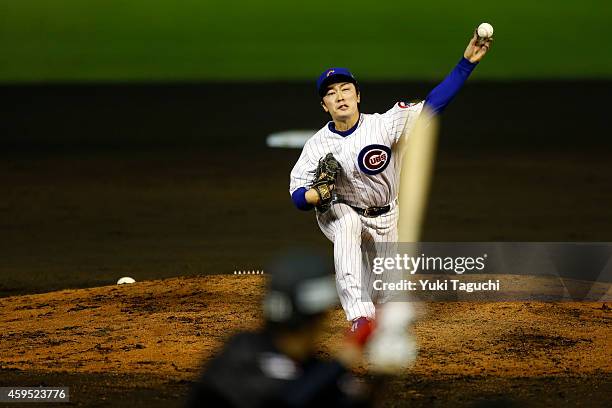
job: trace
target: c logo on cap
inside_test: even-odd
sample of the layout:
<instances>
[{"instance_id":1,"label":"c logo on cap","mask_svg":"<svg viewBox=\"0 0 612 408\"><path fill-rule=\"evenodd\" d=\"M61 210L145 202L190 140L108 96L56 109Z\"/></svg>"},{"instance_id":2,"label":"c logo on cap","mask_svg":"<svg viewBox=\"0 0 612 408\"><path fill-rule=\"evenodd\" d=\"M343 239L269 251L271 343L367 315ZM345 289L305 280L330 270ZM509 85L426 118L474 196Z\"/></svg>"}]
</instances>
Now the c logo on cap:
<instances>
[{"instance_id":1,"label":"c logo on cap","mask_svg":"<svg viewBox=\"0 0 612 408\"><path fill-rule=\"evenodd\" d=\"M390 162L391 156L391 149L384 145L373 144L375 145L368 145L361 150L358 156L358 164L361 171L369 175L375 175L384 171Z\"/></svg>"},{"instance_id":2,"label":"c logo on cap","mask_svg":"<svg viewBox=\"0 0 612 408\"><path fill-rule=\"evenodd\" d=\"M326 77L328 77L334 73L336 71L332 69L333 70L329 70L326 75Z\"/></svg>"}]
</instances>

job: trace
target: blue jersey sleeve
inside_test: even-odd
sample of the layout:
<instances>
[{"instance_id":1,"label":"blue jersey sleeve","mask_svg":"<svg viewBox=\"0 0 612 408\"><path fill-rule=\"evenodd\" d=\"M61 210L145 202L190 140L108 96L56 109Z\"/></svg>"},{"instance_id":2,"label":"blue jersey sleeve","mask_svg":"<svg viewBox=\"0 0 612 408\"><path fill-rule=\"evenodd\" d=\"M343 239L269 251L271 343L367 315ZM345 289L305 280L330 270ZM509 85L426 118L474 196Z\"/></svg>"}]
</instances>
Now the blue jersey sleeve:
<instances>
[{"instance_id":1,"label":"blue jersey sleeve","mask_svg":"<svg viewBox=\"0 0 612 408\"><path fill-rule=\"evenodd\" d=\"M436 114L443 112L448 105L457 94L471 73L477 65L477 63L472 63L464 57L461 60L444 80L430 92L425 101L425 105Z\"/></svg>"},{"instance_id":2,"label":"blue jersey sleeve","mask_svg":"<svg viewBox=\"0 0 612 408\"><path fill-rule=\"evenodd\" d=\"M297 208L304 211L307 211L313 208L314 206L310 204L306 201L305 195L307 191L307 189L303 187L301 187L294 191L292 195L291 194L292 200Z\"/></svg>"}]
</instances>

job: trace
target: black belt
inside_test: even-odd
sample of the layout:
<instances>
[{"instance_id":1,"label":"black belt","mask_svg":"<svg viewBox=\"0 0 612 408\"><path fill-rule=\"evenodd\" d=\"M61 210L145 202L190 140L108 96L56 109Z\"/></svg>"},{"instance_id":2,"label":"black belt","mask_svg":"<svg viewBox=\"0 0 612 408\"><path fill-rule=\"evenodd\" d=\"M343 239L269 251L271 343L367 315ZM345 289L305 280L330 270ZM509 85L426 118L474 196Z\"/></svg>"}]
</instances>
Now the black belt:
<instances>
[{"instance_id":1,"label":"black belt","mask_svg":"<svg viewBox=\"0 0 612 408\"><path fill-rule=\"evenodd\" d=\"M364 209L357 207L355 207L351 205L350 207L354 209L358 214L367 217L376 217L384 214L390 211L392 205L388 205L380 207L369 207Z\"/></svg>"}]
</instances>

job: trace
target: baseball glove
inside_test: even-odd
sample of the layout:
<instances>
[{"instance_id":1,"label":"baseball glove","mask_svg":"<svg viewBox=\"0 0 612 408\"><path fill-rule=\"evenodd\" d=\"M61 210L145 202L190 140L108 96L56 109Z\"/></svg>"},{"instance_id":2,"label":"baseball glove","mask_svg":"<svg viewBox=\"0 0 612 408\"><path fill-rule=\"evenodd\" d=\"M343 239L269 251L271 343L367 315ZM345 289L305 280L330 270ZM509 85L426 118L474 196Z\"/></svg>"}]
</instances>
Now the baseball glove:
<instances>
[{"instance_id":1,"label":"baseball glove","mask_svg":"<svg viewBox=\"0 0 612 408\"><path fill-rule=\"evenodd\" d=\"M318 211L325 212L330 208L334 195L332 191L338 174L341 169L340 163L334 158L332 153L328 153L325 157L320 158L318 165L315 171L314 181L311 187L317 192L321 200L317 206Z\"/></svg>"}]
</instances>

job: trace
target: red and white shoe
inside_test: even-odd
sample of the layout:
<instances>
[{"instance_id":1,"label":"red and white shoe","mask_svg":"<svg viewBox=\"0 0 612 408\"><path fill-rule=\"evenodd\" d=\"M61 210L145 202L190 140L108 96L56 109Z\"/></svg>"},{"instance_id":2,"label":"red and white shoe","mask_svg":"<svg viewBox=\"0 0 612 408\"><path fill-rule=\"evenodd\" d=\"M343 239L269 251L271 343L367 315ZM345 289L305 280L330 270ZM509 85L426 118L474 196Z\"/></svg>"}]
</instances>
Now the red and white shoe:
<instances>
[{"instance_id":1,"label":"red and white shoe","mask_svg":"<svg viewBox=\"0 0 612 408\"><path fill-rule=\"evenodd\" d=\"M372 333L374 329L374 322L366 317L360 317L352 321L349 333L349 338L361 346L365 344Z\"/></svg>"},{"instance_id":2,"label":"red and white shoe","mask_svg":"<svg viewBox=\"0 0 612 408\"><path fill-rule=\"evenodd\" d=\"M371 320L366 317L360 317L354 320L353 319L350 330L353 333L358 331L363 328L363 326L371 324Z\"/></svg>"}]
</instances>

